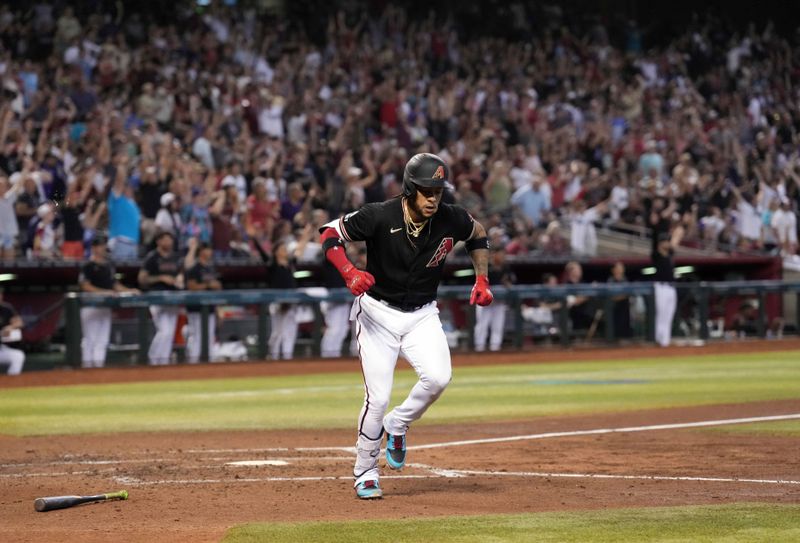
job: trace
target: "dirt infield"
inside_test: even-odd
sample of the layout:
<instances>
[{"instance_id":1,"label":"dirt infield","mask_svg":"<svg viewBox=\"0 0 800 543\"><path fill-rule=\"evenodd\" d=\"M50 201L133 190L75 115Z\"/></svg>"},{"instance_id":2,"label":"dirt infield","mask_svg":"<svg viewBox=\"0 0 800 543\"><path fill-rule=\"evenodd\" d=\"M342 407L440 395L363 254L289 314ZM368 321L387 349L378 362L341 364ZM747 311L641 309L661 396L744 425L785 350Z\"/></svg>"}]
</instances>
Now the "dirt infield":
<instances>
[{"instance_id":1,"label":"dirt infield","mask_svg":"<svg viewBox=\"0 0 800 543\"><path fill-rule=\"evenodd\" d=\"M342 431L254 431L120 434L14 438L0 435L0 541L104 541L124 538L125 542L180 541L219 541L228 527L242 522L385 518L563 510L612 507L751 502L800 503L800 440L792 437L741 435L692 428L689 423L800 413L800 399L796 400L538 419L528 422L416 427L410 435L409 467L397 474L384 469L385 500L367 503L354 499L350 476L354 436ZM56 372L25 376L17 382L32 385L219 376L218 367L226 377L355 369L352 361L105 370L92 372ZM128 488L129 502L102 503L46 513L35 513L32 500L39 496L107 491ZM548 352L546 360L651 356L672 350L627 350ZM763 351L776 344L787 350L798 346L772 342L736 345L737 353L747 346ZM498 356L493 362L531 361L531 353ZM487 356L458 357L455 364L487 363ZM680 353L695 354L696 349L681 349ZM602 432L623 427L624 432Z\"/></svg>"}]
</instances>

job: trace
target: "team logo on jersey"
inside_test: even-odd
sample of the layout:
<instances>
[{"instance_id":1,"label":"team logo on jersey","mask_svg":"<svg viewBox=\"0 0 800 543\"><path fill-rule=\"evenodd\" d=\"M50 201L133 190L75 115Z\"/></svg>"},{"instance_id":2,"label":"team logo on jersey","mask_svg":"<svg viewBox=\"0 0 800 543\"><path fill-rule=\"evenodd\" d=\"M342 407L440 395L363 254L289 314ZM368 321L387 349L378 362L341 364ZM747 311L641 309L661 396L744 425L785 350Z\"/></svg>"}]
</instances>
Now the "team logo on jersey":
<instances>
[{"instance_id":1,"label":"team logo on jersey","mask_svg":"<svg viewBox=\"0 0 800 543\"><path fill-rule=\"evenodd\" d=\"M436 251L428 263L426 267L435 267L440 265L445 259L448 253L452 251L454 243L453 242L453 238L449 237L445 237L441 242L438 247Z\"/></svg>"},{"instance_id":2,"label":"team logo on jersey","mask_svg":"<svg viewBox=\"0 0 800 543\"><path fill-rule=\"evenodd\" d=\"M432 177L432 179L444 179L445 177L445 173L443 165L439 165Z\"/></svg>"}]
</instances>

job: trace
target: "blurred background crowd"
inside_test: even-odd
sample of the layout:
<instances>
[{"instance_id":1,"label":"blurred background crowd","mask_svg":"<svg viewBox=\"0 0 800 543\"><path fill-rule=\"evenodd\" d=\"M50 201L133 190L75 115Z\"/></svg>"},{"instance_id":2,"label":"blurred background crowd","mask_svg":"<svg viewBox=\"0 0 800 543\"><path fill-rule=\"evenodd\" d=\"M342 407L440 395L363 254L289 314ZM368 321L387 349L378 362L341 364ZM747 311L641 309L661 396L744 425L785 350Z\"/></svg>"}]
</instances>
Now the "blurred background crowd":
<instances>
[{"instance_id":1,"label":"blurred background crowd","mask_svg":"<svg viewBox=\"0 0 800 543\"><path fill-rule=\"evenodd\" d=\"M2 4L0 17L0 259L85 259L94 236L107 237L114 261L134 260L148 252L158 231L173 232L182 250L194 239L211 244L216 258L257 258L283 244L305 247L300 260L320 257L314 229L332 217L399 194L405 161L416 152L438 153L452 165L452 189L446 197L463 205L489 229L492 244L510 255L596 255L596 228L648 234L650 214L672 209L666 228L682 225L684 246L726 252L769 252L797 259L797 210L800 203L800 85L800 35L765 22L736 25L714 9L685 14L681 30L662 33L627 19L608 19L576 6L493 4L492 24L482 24L481 3L452 10L414 10L384 2L313 3L276 15L247 3L234 7L218 2L206 7L183 2L149 11L150 4L86 2L78 7L55 1ZM315 17L304 17L304 10L320 10Z\"/></svg>"}]
</instances>

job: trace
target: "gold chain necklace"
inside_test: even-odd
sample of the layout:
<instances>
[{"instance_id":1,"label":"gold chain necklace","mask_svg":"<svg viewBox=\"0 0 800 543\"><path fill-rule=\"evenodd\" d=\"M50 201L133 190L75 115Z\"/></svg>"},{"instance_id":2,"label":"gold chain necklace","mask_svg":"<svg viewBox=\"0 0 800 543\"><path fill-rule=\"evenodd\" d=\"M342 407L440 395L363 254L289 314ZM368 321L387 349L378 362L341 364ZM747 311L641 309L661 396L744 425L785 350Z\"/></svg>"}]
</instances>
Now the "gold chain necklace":
<instances>
[{"instance_id":1,"label":"gold chain necklace","mask_svg":"<svg viewBox=\"0 0 800 543\"><path fill-rule=\"evenodd\" d=\"M427 223L427 219L426 219L419 223L414 222L410 215L407 206L407 202L404 198L403 203L403 210L407 233L417 239Z\"/></svg>"}]
</instances>

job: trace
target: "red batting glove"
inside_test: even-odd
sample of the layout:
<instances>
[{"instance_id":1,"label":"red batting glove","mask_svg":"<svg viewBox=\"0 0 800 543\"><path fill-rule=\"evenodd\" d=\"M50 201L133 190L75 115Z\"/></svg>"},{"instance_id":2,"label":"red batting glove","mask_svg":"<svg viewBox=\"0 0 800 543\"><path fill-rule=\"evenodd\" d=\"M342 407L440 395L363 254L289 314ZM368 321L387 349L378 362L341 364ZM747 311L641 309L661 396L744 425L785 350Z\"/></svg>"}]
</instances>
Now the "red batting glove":
<instances>
[{"instance_id":1,"label":"red batting glove","mask_svg":"<svg viewBox=\"0 0 800 543\"><path fill-rule=\"evenodd\" d=\"M470 301L470 305L475 305L476 303L481 306L487 306L491 304L493 300L493 295L489 287L488 277L485 275L478 275L476 281L471 293Z\"/></svg>"},{"instance_id":2,"label":"red batting glove","mask_svg":"<svg viewBox=\"0 0 800 543\"><path fill-rule=\"evenodd\" d=\"M375 283L374 277L369 273L365 271L361 271L351 264L342 267L341 274L344 279L347 286L353 295L358 296L368 291Z\"/></svg>"}]
</instances>

